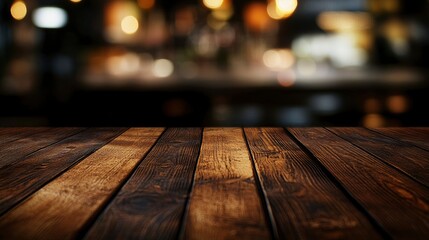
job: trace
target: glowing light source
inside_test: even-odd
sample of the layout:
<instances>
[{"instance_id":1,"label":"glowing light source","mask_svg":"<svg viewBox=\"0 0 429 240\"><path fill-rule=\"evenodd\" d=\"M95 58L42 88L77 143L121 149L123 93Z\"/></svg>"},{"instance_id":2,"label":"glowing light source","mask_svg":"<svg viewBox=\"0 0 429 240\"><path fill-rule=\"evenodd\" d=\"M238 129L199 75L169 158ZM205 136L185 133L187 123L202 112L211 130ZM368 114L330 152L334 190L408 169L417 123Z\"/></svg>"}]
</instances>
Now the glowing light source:
<instances>
[{"instance_id":1,"label":"glowing light source","mask_svg":"<svg viewBox=\"0 0 429 240\"><path fill-rule=\"evenodd\" d=\"M212 9L216 9L221 7L224 1L225 0L203 0L203 4L208 8Z\"/></svg>"},{"instance_id":2,"label":"glowing light source","mask_svg":"<svg viewBox=\"0 0 429 240\"><path fill-rule=\"evenodd\" d=\"M44 28L61 28L65 26L67 24L68 18L67 14L63 9L55 7L42 7L35 10L32 17L34 23L37 27Z\"/></svg>"},{"instance_id":3,"label":"glowing light source","mask_svg":"<svg viewBox=\"0 0 429 240\"><path fill-rule=\"evenodd\" d=\"M278 20L282 18L282 15L277 12L276 4L273 0L272 2L268 3L267 8L267 12L270 17L276 20Z\"/></svg>"},{"instance_id":4,"label":"glowing light source","mask_svg":"<svg viewBox=\"0 0 429 240\"><path fill-rule=\"evenodd\" d=\"M298 5L297 0L276 0L277 12L285 18L291 15L296 10L297 6Z\"/></svg>"},{"instance_id":5,"label":"glowing light source","mask_svg":"<svg viewBox=\"0 0 429 240\"><path fill-rule=\"evenodd\" d=\"M274 0L276 1L271 1L267 6L267 11L268 15L274 19L280 19L290 17L295 11L298 5L298 4L297 0Z\"/></svg>"},{"instance_id":6,"label":"glowing light source","mask_svg":"<svg viewBox=\"0 0 429 240\"><path fill-rule=\"evenodd\" d=\"M368 13L360 12L349 12L343 11L341 12L323 12L318 16L317 20L318 26L322 29L326 31L333 31L342 32L346 31L367 30L373 26L373 21L371 17Z\"/></svg>"},{"instance_id":7,"label":"glowing light source","mask_svg":"<svg viewBox=\"0 0 429 240\"><path fill-rule=\"evenodd\" d=\"M263 55L263 59L262 59L265 66L274 70L288 69L289 68L295 63L295 58L293 54L292 54L290 50L283 49L279 50L271 49L272 50L267 50Z\"/></svg>"},{"instance_id":8,"label":"glowing light source","mask_svg":"<svg viewBox=\"0 0 429 240\"><path fill-rule=\"evenodd\" d=\"M120 77L137 73L140 67L140 60L138 56L134 53L125 53L127 54L118 55L107 58L106 66L109 73L115 76L119 76Z\"/></svg>"},{"instance_id":9,"label":"glowing light source","mask_svg":"<svg viewBox=\"0 0 429 240\"><path fill-rule=\"evenodd\" d=\"M143 9L147 10L152 8L155 4L155 0L138 0L138 5Z\"/></svg>"},{"instance_id":10,"label":"glowing light source","mask_svg":"<svg viewBox=\"0 0 429 240\"><path fill-rule=\"evenodd\" d=\"M124 33L128 34L132 34L136 33L139 27L139 24L137 19L133 16L127 16L123 18L121 22L121 28Z\"/></svg>"},{"instance_id":11,"label":"glowing light source","mask_svg":"<svg viewBox=\"0 0 429 240\"><path fill-rule=\"evenodd\" d=\"M17 20L21 20L24 19L27 13L27 8L24 2L20 1L16 1L11 7L10 11L13 18Z\"/></svg>"},{"instance_id":12,"label":"glowing light source","mask_svg":"<svg viewBox=\"0 0 429 240\"><path fill-rule=\"evenodd\" d=\"M74 3L78 3L82 1L83 0L69 0Z\"/></svg>"},{"instance_id":13,"label":"glowing light source","mask_svg":"<svg viewBox=\"0 0 429 240\"><path fill-rule=\"evenodd\" d=\"M159 77L161 78L170 76L173 72L174 71L174 67L173 63L169 60L165 59L159 59L154 62L152 73L153 71L154 76Z\"/></svg>"},{"instance_id":14,"label":"glowing light source","mask_svg":"<svg viewBox=\"0 0 429 240\"><path fill-rule=\"evenodd\" d=\"M301 58L311 58L317 61L323 61L330 58L332 64L336 67L357 67L362 66L368 61L368 54L362 47L358 45L356 35L350 34L332 34L328 35L308 35L299 37L293 41L292 48L295 55Z\"/></svg>"},{"instance_id":15,"label":"glowing light source","mask_svg":"<svg viewBox=\"0 0 429 240\"><path fill-rule=\"evenodd\" d=\"M105 17L105 32L107 40L111 42L122 43L130 43L139 40L138 34L134 34L140 29L140 25L142 20L141 15L141 10L138 6L136 1L109 1L106 6L104 15Z\"/></svg>"}]
</instances>

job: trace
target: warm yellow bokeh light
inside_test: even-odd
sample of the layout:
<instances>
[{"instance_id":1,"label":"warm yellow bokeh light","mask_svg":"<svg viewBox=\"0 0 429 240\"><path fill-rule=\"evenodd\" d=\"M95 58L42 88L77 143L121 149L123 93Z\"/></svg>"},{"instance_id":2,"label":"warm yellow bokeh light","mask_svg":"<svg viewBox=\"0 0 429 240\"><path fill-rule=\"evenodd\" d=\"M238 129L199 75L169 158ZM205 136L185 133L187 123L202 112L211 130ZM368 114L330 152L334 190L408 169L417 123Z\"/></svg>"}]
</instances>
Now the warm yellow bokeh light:
<instances>
[{"instance_id":1,"label":"warm yellow bokeh light","mask_svg":"<svg viewBox=\"0 0 429 240\"><path fill-rule=\"evenodd\" d=\"M344 32L348 32L364 30L370 29L373 25L373 21L371 16L367 13L361 12L334 11L333 11L329 11L325 12L321 12L317 18L317 23L320 28L326 31Z\"/></svg>"},{"instance_id":2,"label":"warm yellow bokeh light","mask_svg":"<svg viewBox=\"0 0 429 240\"><path fill-rule=\"evenodd\" d=\"M224 1L225 0L203 0L203 4L208 8L212 9L216 9L221 7Z\"/></svg>"},{"instance_id":3,"label":"warm yellow bokeh light","mask_svg":"<svg viewBox=\"0 0 429 240\"><path fill-rule=\"evenodd\" d=\"M121 22L121 28L124 33L128 34L132 34L136 33L139 27L139 24L137 18L133 16L127 16L123 18Z\"/></svg>"},{"instance_id":4,"label":"warm yellow bokeh light","mask_svg":"<svg viewBox=\"0 0 429 240\"><path fill-rule=\"evenodd\" d=\"M143 9L147 10L152 8L155 4L155 0L138 0L138 5Z\"/></svg>"},{"instance_id":5,"label":"warm yellow bokeh light","mask_svg":"<svg viewBox=\"0 0 429 240\"><path fill-rule=\"evenodd\" d=\"M16 1L11 7L10 11L13 18L17 20L21 20L24 19L27 14L27 8L24 2L20 1Z\"/></svg>"},{"instance_id":6,"label":"warm yellow bokeh light","mask_svg":"<svg viewBox=\"0 0 429 240\"><path fill-rule=\"evenodd\" d=\"M74 3L78 3L82 1L83 0L69 0Z\"/></svg>"},{"instance_id":7,"label":"warm yellow bokeh light","mask_svg":"<svg viewBox=\"0 0 429 240\"><path fill-rule=\"evenodd\" d=\"M268 3L267 8L267 12L270 17L276 20L278 20L282 18L282 15L279 14L276 9L277 9L276 4L273 0L272 2Z\"/></svg>"},{"instance_id":8,"label":"warm yellow bokeh light","mask_svg":"<svg viewBox=\"0 0 429 240\"><path fill-rule=\"evenodd\" d=\"M296 9L298 5L298 4L297 0L275 0L268 3L267 8L267 12L270 17L277 20L279 19L286 18L292 15Z\"/></svg>"},{"instance_id":9,"label":"warm yellow bokeh light","mask_svg":"<svg viewBox=\"0 0 429 240\"><path fill-rule=\"evenodd\" d=\"M284 18L288 17L293 14L293 13L296 9L298 4L297 1L298 0L276 0L276 10L278 14L282 16L282 18Z\"/></svg>"},{"instance_id":10,"label":"warm yellow bokeh light","mask_svg":"<svg viewBox=\"0 0 429 240\"><path fill-rule=\"evenodd\" d=\"M265 66L273 70L282 70L290 68L295 62L295 57L289 49L271 49L266 51L263 55L262 60Z\"/></svg>"}]
</instances>

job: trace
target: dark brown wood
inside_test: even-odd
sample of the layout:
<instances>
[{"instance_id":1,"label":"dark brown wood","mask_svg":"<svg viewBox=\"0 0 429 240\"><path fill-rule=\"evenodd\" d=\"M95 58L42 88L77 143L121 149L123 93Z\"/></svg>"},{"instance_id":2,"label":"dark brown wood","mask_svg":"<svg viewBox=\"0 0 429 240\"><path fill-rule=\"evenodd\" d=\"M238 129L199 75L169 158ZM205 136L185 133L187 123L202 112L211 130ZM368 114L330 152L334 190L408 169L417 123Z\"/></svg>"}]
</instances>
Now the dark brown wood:
<instances>
[{"instance_id":1,"label":"dark brown wood","mask_svg":"<svg viewBox=\"0 0 429 240\"><path fill-rule=\"evenodd\" d=\"M49 130L49 128L43 127L14 127L12 128L0 128L0 149L2 149L2 144L17 140L23 137L31 136L33 134L40 132Z\"/></svg>"},{"instance_id":2,"label":"dark brown wood","mask_svg":"<svg viewBox=\"0 0 429 240\"><path fill-rule=\"evenodd\" d=\"M192 182L201 142L201 129L174 128L166 130L157 143L141 163L133 175L90 230L85 238L89 239L176 239L178 235L182 218L185 208L188 195Z\"/></svg>"},{"instance_id":3,"label":"dark brown wood","mask_svg":"<svg viewBox=\"0 0 429 240\"><path fill-rule=\"evenodd\" d=\"M24 159L15 162L0 168L0 215L36 191L41 187L87 155L90 154L110 141L126 129L98 128L86 130L47 147L41 150L29 155Z\"/></svg>"},{"instance_id":4,"label":"dark brown wood","mask_svg":"<svg viewBox=\"0 0 429 240\"><path fill-rule=\"evenodd\" d=\"M421 149L409 144L395 140L377 133L372 132L368 130L360 128L328 128L337 135L346 140L349 141L385 162L399 169L421 183L429 187L429 152Z\"/></svg>"},{"instance_id":5,"label":"dark brown wood","mask_svg":"<svg viewBox=\"0 0 429 240\"><path fill-rule=\"evenodd\" d=\"M258 174L273 216L280 240L281 239L376 239L381 237L368 220L330 180L317 163L304 153L285 133L283 129L279 128L272 129L268 128L246 128L245 132Z\"/></svg>"},{"instance_id":6,"label":"dark brown wood","mask_svg":"<svg viewBox=\"0 0 429 240\"><path fill-rule=\"evenodd\" d=\"M270 233L265 220L263 210L254 179L252 165L245 141L242 134L242 129L236 128L208 128L204 130L201 151L197 166L194 185L191 196L188 214L185 221L185 226L184 239L266 239L270 237Z\"/></svg>"},{"instance_id":7,"label":"dark brown wood","mask_svg":"<svg viewBox=\"0 0 429 240\"><path fill-rule=\"evenodd\" d=\"M412 144L428 151L429 151L429 128L376 128L370 130L375 131L398 140Z\"/></svg>"},{"instance_id":8,"label":"dark brown wood","mask_svg":"<svg viewBox=\"0 0 429 240\"><path fill-rule=\"evenodd\" d=\"M162 132L162 129L130 129L106 145L36 192L27 200L0 218L0 239L74 239L84 226L110 198L117 189L131 173Z\"/></svg>"},{"instance_id":9,"label":"dark brown wood","mask_svg":"<svg viewBox=\"0 0 429 240\"><path fill-rule=\"evenodd\" d=\"M297 129L293 128L289 130L331 173L358 203L361 204L375 221L392 236L399 239L426 239L429 234L429 189L426 187L414 181L404 174L389 166L373 156L325 129L319 128L311 128Z\"/></svg>"},{"instance_id":10,"label":"dark brown wood","mask_svg":"<svg viewBox=\"0 0 429 240\"><path fill-rule=\"evenodd\" d=\"M277 128L255 128L245 129L233 128L182 129L145 128L119 129L104 128L87 130L59 128L0 128L0 239L80 239L107 238L126 239L130 238L195 239L265 239L273 237L279 239L376 239L381 237L397 239L426 239L429 234L429 211L428 160L429 128L399 128L377 129L349 128L293 128L288 130Z\"/></svg>"},{"instance_id":11,"label":"dark brown wood","mask_svg":"<svg viewBox=\"0 0 429 240\"><path fill-rule=\"evenodd\" d=\"M0 149L0 168L12 163L16 163L16 161L22 158L27 155L59 141L65 138L75 134L83 130L83 128L53 128L48 130L39 132L26 136L24 136L16 140L1 144Z\"/></svg>"}]
</instances>

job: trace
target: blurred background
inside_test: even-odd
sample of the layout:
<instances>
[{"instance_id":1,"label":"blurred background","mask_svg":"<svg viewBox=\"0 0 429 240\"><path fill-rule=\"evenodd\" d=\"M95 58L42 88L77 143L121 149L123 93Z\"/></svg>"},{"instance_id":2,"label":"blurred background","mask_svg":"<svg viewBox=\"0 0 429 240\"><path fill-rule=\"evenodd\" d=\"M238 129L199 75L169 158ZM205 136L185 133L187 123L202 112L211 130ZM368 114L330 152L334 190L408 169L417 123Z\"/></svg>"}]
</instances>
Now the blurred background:
<instances>
[{"instance_id":1,"label":"blurred background","mask_svg":"<svg viewBox=\"0 0 429 240\"><path fill-rule=\"evenodd\" d=\"M429 30L429 0L148 0L0 0L0 126L296 126L429 126L428 108Z\"/></svg>"}]
</instances>

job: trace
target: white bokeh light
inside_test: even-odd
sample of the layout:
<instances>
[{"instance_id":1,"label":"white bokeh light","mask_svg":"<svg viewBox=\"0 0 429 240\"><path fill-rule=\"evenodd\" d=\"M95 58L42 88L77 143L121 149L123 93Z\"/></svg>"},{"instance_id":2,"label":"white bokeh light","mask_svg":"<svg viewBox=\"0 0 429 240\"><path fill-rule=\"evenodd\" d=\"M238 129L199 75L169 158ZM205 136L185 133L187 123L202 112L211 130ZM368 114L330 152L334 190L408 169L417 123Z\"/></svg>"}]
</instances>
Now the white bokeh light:
<instances>
[{"instance_id":1,"label":"white bokeh light","mask_svg":"<svg viewBox=\"0 0 429 240\"><path fill-rule=\"evenodd\" d=\"M173 63L169 60L165 59L159 59L155 61L153 67L153 72L154 76L159 77L161 78L170 76L173 72L174 71L174 67Z\"/></svg>"},{"instance_id":2,"label":"white bokeh light","mask_svg":"<svg viewBox=\"0 0 429 240\"><path fill-rule=\"evenodd\" d=\"M52 29L65 27L64 26L67 24L68 18L66 11L63 9L55 7L42 7L36 9L33 14L33 22L37 27L42 28L52 28Z\"/></svg>"}]
</instances>

